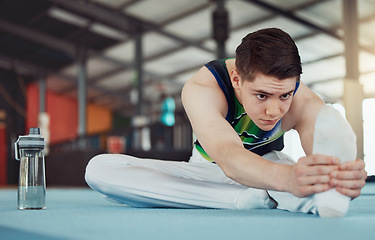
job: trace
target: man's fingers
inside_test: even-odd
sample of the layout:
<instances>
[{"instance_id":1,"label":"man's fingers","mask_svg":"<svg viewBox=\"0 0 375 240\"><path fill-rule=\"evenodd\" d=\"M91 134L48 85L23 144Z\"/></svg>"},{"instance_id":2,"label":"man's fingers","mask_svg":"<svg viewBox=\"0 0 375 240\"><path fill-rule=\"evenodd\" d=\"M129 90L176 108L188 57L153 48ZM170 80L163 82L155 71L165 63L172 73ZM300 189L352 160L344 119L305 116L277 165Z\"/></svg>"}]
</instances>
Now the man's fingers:
<instances>
[{"instance_id":1,"label":"man's fingers","mask_svg":"<svg viewBox=\"0 0 375 240\"><path fill-rule=\"evenodd\" d=\"M327 191L333 188L328 184L316 184L314 185L306 185L300 188L300 191L301 195L297 197L306 197L315 194Z\"/></svg>"},{"instance_id":2,"label":"man's fingers","mask_svg":"<svg viewBox=\"0 0 375 240\"><path fill-rule=\"evenodd\" d=\"M337 187L336 190L340 193L347 196L351 197L353 199L359 197L361 193L361 189L355 189L345 188Z\"/></svg>"},{"instance_id":3,"label":"man's fingers","mask_svg":"<svg viewBox=\"0 0 375 240\"><path fill-rule=\"evenodd\" d=\"M340 165L340 170L361 170L365 168L365 162L362 160L358 159L352 162L347 162Z\"/></svg>"},{"instance_id":4,"label":"man's fingers","mask_svg":"<svg viewBox=\"0 0 375 240\"><path fill-rule=\"evenodd\" d=\"M338 172L336 171L340 168L336 165L317 165L313 166L308 166L302 167L296 170L297 176L301 177L310 176L318 176L325 175L330 176L328 175L332 172Z\"/></svg>"},{"instance_id":5,"label":"man's fingers","mask_svg":"<svg viewBox=\"0 0 375 240\"><path fill-rule=\"evenodd\" d=\"M345 164L340 165L339 170L331 172L330 176L332 178L330 182L331 186L336 188L336 190L342 194L350 197L353 199L359 196L361 192L361 190L365 185L365 181L367 177L367 173L364 169L365 165L364 161L357 159L356 161L344 163Z\"/></svg>"},{"instance_id":6,"label":"man's fingers","mask_svg":"<svg viewBox=\"0 0 375 240\"><path fill-rule=\"evenodd\" d=\"M367 172L363 169L359 169L361 170L343 171L334 171L330 174L332 178L339 180L365 180L367 177Z\"/></svg>"},{"instance_id":7,"label":"man's fingers","mask_svg":"<svg viewBox=\"0 0 375 240\"><path fill-rule=\"evenodd\" d=\"M307 157L304 157L300 159L302 164L309 165L337 165L341 162L340 161L337 157L332 156L328 156L324 155L315 154Z\"/></svg>"},{"instance_id":8,"label":"man's fingers","mask_svg":"<svg viewBox=\"0 0 375 240\"><path fill-rule=\"evenodd\" d=\"M340 188L357 189L357 190L362 188L364 187L366 182L365 179L351 180L342 180L332 179L330 182L331 186L333 187Z\"/></svg>"},{"instance_id":9,"label":"man's fingers","mask_svg":"<svg viewBox=\"0 0 375 240\"><path fill-rule=\"evenodd\" d=\"M298 184L303 186L307 185L324 184L329 184L331 179L329 175L318 175L316 176L308 176L301 178L298 179Z\"/></svg>"}]
</instances>

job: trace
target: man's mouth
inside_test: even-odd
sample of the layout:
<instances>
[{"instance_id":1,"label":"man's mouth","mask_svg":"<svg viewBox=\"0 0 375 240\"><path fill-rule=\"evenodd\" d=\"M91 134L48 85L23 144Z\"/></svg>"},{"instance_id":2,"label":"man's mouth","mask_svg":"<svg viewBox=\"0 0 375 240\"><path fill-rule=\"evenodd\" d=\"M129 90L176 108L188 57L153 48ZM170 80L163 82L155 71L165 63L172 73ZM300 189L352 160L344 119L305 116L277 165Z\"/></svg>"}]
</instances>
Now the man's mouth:
<instances>
[{"instance_id":1,"label":"man's mouth","mask_svg":"<svg viewBox=\"0 0 375 240\"><path fill-rule=\"evenodd\" d=\"M278 119L270 120L263 119L262 122L268 125L273 125L277 123Z\"/></svg>"}]
</instances>

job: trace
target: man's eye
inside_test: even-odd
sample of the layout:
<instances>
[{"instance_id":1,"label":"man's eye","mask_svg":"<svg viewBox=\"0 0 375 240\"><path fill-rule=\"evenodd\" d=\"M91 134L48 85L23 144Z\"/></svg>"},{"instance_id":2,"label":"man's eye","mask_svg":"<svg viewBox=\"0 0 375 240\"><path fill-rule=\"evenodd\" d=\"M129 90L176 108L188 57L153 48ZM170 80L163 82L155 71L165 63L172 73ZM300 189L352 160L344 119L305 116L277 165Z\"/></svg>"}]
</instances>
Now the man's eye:
<instances>
[{"instance_id":1,"label":"man's eye","mask_svg":"<svg viewBox=\"0 0 375 240\"><path fill-rule=\"evenodd\" d=\"M259 100L263 100L266 99L267 96L262 94L257 94L256 96Z\"/></svg>"},{"instance_id":2,"label":"man's eye","mask_svg":"<svg viewBox=\"0 0 375 240\"><path fill-rule=\"evenodd\" d=\"M286 95L282 95L281 98L282 100L286 100L292 95L290 94L284 94Z\"/></svg>"}]
</instances>

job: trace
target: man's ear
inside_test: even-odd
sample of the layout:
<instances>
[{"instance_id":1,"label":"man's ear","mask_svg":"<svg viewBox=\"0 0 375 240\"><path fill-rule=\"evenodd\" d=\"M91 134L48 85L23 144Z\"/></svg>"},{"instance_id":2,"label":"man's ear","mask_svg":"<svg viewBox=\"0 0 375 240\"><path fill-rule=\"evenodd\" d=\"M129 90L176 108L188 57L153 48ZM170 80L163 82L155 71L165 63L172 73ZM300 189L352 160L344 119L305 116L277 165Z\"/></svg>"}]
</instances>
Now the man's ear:
<instances>
[{"instance_id":1,"label":"man's ear","mask_svg":"<svg viewBox=\"0 0 375 240\"><path fill-rule=\"evenodd\" d=\"M234 89L239 89L240 87L241 82L239 74L237 71L238 70L232 70L230 74L230 77L232 85Z\"/></svg>"}]
</instances>

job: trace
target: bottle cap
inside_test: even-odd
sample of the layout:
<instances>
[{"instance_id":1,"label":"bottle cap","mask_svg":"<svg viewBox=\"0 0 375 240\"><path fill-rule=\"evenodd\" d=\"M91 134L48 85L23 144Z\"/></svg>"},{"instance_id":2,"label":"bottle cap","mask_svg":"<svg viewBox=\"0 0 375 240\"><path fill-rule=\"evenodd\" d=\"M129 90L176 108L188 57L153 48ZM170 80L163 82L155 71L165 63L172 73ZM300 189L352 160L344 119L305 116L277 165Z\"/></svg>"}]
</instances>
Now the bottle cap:
<instances>
[{"instance_id":1,"label":"bottle cap","mask_svg":"<svg viewBox=\"0 0 375 240\"><path fill-rule=\"evenodd\" d=\"M40 135L40 128L31 128L30 127L29 134L34 135Z\"/></svg>"},{"instance_id":2,"label":"bottle cap","mask_svg":"<svg viewBox=\"0 0 375 240\"><path fill-rule=\"evenodd\" d=\"M40 132L40 128L30 128L29 133L28 135L21 136L20 135L18 139L15 143L15 156L16 160L19 160L19 149L24 148L33 148L37 150L38 149L44 149L45 145L45 142L43 137L42 139Z\"/></svg>"}]
</instances>

